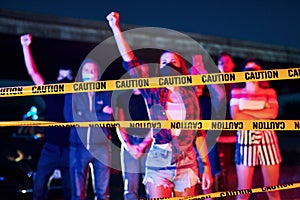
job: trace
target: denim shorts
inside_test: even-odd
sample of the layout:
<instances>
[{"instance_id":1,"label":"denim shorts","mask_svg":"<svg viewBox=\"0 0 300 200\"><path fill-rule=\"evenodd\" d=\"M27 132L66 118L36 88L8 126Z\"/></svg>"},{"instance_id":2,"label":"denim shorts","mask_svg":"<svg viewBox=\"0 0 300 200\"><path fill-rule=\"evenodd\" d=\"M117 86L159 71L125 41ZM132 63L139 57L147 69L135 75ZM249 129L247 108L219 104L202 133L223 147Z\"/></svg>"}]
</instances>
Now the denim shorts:
<instances>
[{"instance_id":1,"label":"denim shorts","mask_svg":"<svg viewBox=\"0 0 300 200\"><path fill-rule=\"evenodd\" d=\"M146 162L146 169L145 176L143 182L145 184L148 182L154 183L152 184L159 186L163 185L166 188L172 188L179 192L184 192L185 188L189 188L195 185L199 182L198 171L196 156L195 152L192 146L189 150L183 153L175 164L171 164L172 156L172 151L160 148L158 144L153 144L148 154Z\"/></svg>"}]
</instances>

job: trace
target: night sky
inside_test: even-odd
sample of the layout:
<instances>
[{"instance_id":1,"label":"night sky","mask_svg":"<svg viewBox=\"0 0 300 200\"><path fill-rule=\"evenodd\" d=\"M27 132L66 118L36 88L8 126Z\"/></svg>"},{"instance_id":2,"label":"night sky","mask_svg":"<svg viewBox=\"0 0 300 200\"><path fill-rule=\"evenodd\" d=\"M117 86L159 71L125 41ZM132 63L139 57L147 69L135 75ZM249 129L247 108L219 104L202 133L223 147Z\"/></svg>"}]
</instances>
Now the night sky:
<instances>
[{"instance_id":1,"label":"night sky","mask_svg":"<svg viewBox=\"0 0 300 200\"><path fill-rule=\"evenodd\" d=\"M72 0L2 0L0 3L0 9L20 11L41 14L63 16L75 18L79 18L106 22L106 17L109 12L116 11L120 13L120 23L123 24L148 27L159 27L172 29L178 31L187 32L245 40L288 47L295 47L300 49L300 13L298 10L300 7L300 1L263 1L254 0L250 2L246 1L226 0L228 1L212 0L208 1L194 0L177 1L163 0L140 1L134 0L119 1L111 0L87 0L79 2ZM52 39L34 38L32 49L38 68L46 80L56 80L57 70L49 70L64 64L77 68L85 57L96 44L87 44L80 42L61 41ZM6 37L0 43L7 48L3 48L0 55L13 59L4 59L2 66L13 66L8 68L0 75L0 79L31 80L24 65L23 55L19 41L19 36L11 35ZM299 91L297 85L286 81L285 87L279 82L274 82L274 86L280 94ZM65 55L62 51L75 56L70 57ZM9 86L18 84L20 83L10 82ZM63 51L62 46L69 50Z\"/></svg>"},{"instance_id":2,"label":"night sky","mask_svg":"<svg viewBox=\"0 0 300 200\"><path fill-rule=\"evenodd\" d=\"M207 35L219 36L229 38L239 39L283 46L300 48L300 13L298 9L300 8L300 2L293 0L242 1L232 0L223 1L217 0L204 1L196 0L175 1L165 0L140 1L134 0L119 1L111 0L86 0L79 2L71 0L3 0L0 3L0 8L5 9L16 10L51 15L55 15L104 21L107 14L112 11L118 11L121 15L121 23L131 25L159 27L173 29L178 31L189 32Z\"/></svg>"},{"instance_id":3,"label":"night sky","mask_svg":"<svg viewBox=\"0 0 300 200\"><path fill-rule=\"evenodd\" d=\"M101 21L106 22L106 15L114 10L120 13L120 23L130 25L146 27L158 27L172 29L177 31L194 33L213 36L218 36L233 39L237 39L300 49L300 1L294 0L258 0L246 1L228 0L224 1L218 0L209 0L205 1L199 0L151 0L147 1L139 0L82 0L78 3L78 0L0 0L0 9L19 11L38 14L52 15ZM64 41L53 39L33 38L32 49L36 63L45 80L55 80L58 66L65 64L77 68L85 57L96 44L92 44L76 41ZM27 73L24 63L22 51L18 35L5 35L1 37L0 33L0 53L2 60L1 66L3 70L0 75L0 86L28 85L32 84L30 77ZM6 158L18 149L26 149L32 157L35 164L40 152L39 141L18 140L11 137L12 133L17 131L17 127L1 127L0 132L0 177L8 176L16 179L25 174L9 162ZM279 112L278 119L299 119L300 107L299 79L295 80L273 81L272 86L277 90L279 105ZM299 180L299 146L300 140L299 131L278 132L280 147L283 153L285 167L296 163L295 168L283 168L281 183L287 183ZM0 114L0 121L20 120L32 105L36 106L41 114L45 109L45 103L41 97L33 96L21 97L0 98L0 109L4 114ZM3 187L3 182L0 189L10 191L12 186Z\"/></svg>"}]
</instances>

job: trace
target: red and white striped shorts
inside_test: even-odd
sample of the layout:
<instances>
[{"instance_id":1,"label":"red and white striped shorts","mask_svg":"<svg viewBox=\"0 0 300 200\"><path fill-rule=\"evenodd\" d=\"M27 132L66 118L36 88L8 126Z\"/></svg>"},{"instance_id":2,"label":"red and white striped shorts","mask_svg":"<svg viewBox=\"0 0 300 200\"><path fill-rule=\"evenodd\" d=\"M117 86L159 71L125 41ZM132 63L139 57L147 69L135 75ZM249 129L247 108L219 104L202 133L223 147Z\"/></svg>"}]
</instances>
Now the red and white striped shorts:
<instances>
[{"instance_id":1,"label":"red and white striped shorts","mask_svg":"<svg viewBox=\"0 0 300 200\"><path fill-rule=\"evenodd\" d=\"M282 160L278 144L278 139L275 131L271 130L263 131L245 130L241 130L237 132L235 160L236 164L240 164L248 166L265 165L272 165L279 164Z\"/></svg>"}]
</instances>

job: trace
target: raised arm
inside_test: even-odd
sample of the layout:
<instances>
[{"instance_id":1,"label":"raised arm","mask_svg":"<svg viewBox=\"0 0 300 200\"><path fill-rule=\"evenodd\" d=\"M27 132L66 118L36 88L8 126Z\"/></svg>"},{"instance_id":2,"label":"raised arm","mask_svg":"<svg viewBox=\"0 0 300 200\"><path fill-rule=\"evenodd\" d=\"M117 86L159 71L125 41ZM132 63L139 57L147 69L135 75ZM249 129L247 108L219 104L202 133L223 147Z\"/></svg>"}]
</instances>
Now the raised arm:
<instances>
[{"instance_id":1,"label":"raised arm","mask_svg":"<svg viewBox=\"0 0 300 200\"><path fill-rule=\"evenodd\" d=\"M119 23L119 14L115 12L111 12L107 17L107 19L111 28L121 56L122 56L124 63L123 61L123 66L125 70L129 72L129 75L133 78L147 78L149 77L148 70L148 65L144 63L140 63L140 61L136 59L136 58L125 38L120 28Z\"/></svg>"},{"instance_id":2,"label":"raised arm","mask_svg":"<svg viewBox=\"0 0 300 200\"><path fill-rule=\"evenodd\" d=\"M39 73L37 69L31 52L30 45L32 41L32 36L29 34L25 34L27 35L22 35L20 38L20 40L23 50L24 59L25 63L28 73L31 77L33 82L37 85L42 85L44 84L44 80L40 73Z\"/></svg>"},{"instance_id":3,"label":"raised arm","mask_svg":"<svg viewBox=\"0 0 300 200\"><path fill-rule=\"evenodd\" d=\"M223 98L224 100L225 96L225 93L221 86L217 84L213 84L211 85L207 85L211 94L211 96L216 97L218 98L212 98L212 105L213 105L215 110L219 110L221 106L225 106L221 104ZM193 65L190 70L190 74L192 75L203 74L208 74L207 70L205 68L204 63L202 57L202 55L198 54L197 55L193 55Z\"/></svg>"},{"instance_id":4,"label":"raised arm","mask_svg":"<svg viewBox=\"0 0 300 200\"><path fill-rule=\"evenodd\" d=\"M119 13L115 12L111 12L111 13L107 15L107 19L111 28L115 39L120 53L124 61L129 62L133 60L134 59L134 55L122 32L119 25Z\"/></svg>"}]
</instances>

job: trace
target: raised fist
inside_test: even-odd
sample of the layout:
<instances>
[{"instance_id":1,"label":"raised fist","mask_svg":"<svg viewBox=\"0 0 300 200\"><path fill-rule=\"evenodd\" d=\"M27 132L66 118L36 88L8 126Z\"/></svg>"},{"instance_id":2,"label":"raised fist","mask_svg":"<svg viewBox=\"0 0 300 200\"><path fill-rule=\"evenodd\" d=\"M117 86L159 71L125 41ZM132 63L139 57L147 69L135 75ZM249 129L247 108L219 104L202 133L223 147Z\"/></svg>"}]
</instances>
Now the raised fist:
<instances>
[{"instance_id":1,"label":"raised fist","mask_svg":"<svg viewBox=\"0 0 300 200\"><path fill-rule=\"evenodd\" d=\"M24 46L29 46L31 44L32 40L32 36L29 34L24 34L26 35L22 35L20 38L21 44Z\"/></svg>"},{"instance_id":2,"label":"raised fist","mask_svg":"<svg viewBox=\"0 0 300 200\"><path fill-rule=\"evenodd\" d=\"M107 19L111 28L116 27L114 26L118 26L119 20L119 13L115 12L111 12L111 13L107 15L106 19Z\"/></svg>"}]
</instances>

